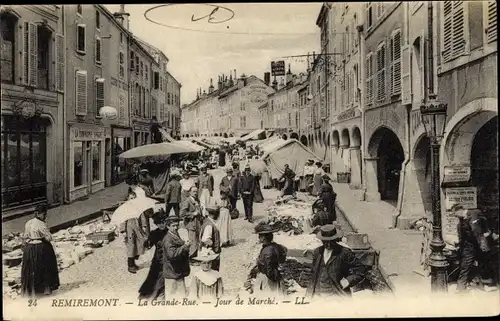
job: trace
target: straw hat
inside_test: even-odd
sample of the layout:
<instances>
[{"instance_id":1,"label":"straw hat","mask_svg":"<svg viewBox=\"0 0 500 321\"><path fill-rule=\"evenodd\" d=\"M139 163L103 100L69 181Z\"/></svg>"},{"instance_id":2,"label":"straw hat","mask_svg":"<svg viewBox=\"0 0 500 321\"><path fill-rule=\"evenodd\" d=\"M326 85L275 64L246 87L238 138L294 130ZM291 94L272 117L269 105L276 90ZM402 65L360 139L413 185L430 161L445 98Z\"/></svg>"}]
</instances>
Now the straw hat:
<instances>
[{"instance_id":1,"label":"straw hat","mask_svg":"<svg viewBox=\"0 0 500 321\"><path fill-rule=\"evenodd\" d=\"M333 225L331 224L326 224L328 225L321 226L319 231L316 236L318 239L324 241L341 240L344 234Z\"/></svg>"},{"instance_id":2,"label":"straw hat","mask_svg":"<svg viewBox=\"0 0 500 321\"><path fill-rule=\"evenodd\" d=\"M214 260L218 258L220 254L214 253L212 250L204 248L202 249L201 249L196 257L193 259L202 262L209 262Z\"/></svg>"}]
</instances>

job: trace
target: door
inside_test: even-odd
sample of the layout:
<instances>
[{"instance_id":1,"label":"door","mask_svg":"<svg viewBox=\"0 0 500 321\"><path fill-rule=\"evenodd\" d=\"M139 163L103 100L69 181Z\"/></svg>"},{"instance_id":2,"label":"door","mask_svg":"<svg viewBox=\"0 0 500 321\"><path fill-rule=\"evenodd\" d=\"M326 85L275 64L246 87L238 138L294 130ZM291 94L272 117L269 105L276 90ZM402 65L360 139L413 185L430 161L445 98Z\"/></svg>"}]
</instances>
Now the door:
<instances>
[{"instance_id":1,"label":"door","mask_svg":"<svg viewBox=\"0 0 500 321\"><path fill-rule=\"evenodd\" d=\"M87 194L91 194L92 192L92 157L91 153L92 147L92 141L86 141L85 144L86 150L85 154L84 169L86 177L87 185Z\"/></svg>"}]
</instances>

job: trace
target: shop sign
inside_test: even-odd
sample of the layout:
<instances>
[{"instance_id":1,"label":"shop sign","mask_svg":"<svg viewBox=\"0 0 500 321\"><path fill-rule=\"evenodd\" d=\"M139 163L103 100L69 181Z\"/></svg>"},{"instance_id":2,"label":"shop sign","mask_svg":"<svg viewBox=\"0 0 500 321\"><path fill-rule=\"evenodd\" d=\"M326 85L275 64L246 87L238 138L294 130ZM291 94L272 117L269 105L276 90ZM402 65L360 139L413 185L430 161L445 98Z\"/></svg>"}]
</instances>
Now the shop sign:
<instances>
[{"instance_id":1,"label":"shop sign","mask_svg":"<svg viewBox=\"0 0 500 321\"><path fill-rule=\"evenodd\" d=\"M444 171L444 180L446 183L455 182L466 182L470 180L471 174L471 166L455 165L453 166L445 166Z\"/></svg>"},{"instance_id":2,"label":"shop sign","mask_svg":"<svg viewBox=\"0 0 500 321\"><path fill-rule=\"evenodd\" d=\"M105 138L105 135L104 128L100 128L95 130L90 129L86 129L72 128L71 131L71 139L74 140L100 140Z\"/></svg>"},{"instance_id":3,"label":"shop sign","mask_svg":"<svg viewBox=\"0 0 500 321\"><path fill-rule=\"evenodd\" d=\"M352 108L339 114L337 118L339 122L342 121L348 120L355 117L356 115L355 108Z\"/></svg>"},{"instance_id":4,"label":"shop sign","mask_svg":"<svg viewBox=\"0 0 500 321\"><path fill-rule=\"evenodd\" d=\"M285 62L283 61L272 61L271 64L271 72L272 76L284 76L285 74Z\"/></svg>"},{"instance_id":5,"label":"shop sign","mask_svg":"<svg viewBox=\"0 0 500 321\"><path fill-rule=\"evenodd\" d=\"M454 206L452 205L458 204L462 206L466 209L473 208L477 208L477 187L457 187L455 188L445 188L445 199L446 209L449 210Z\"/></svg>"}]
</instances>

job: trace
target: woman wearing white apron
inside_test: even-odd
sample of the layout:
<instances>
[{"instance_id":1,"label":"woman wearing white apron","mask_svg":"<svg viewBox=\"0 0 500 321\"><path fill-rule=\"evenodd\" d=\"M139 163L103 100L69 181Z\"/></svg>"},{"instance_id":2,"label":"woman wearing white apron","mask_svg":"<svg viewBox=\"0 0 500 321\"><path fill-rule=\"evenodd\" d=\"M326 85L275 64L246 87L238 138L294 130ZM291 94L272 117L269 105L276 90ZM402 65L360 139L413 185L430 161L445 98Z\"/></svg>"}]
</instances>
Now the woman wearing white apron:
<instances>
[{"instance_id":1,"label":"woman wearing white apron","mask_svg":"<svg viewBox=\"0 0 500 321\"><path fill-rule=\"evenodd\" d=\"M207 206L209 205L210 199L213 195L213 191L214 181L213 176L207 173L207 168L205 164L201 164L200 169L201 173L197 180L198 192L198 196L202 209L202 213L206 216L209 214L206 210Z\"/></svg>"},{"instance_id":2,"label":"woman wearing white apron","mask_svg":"<svg viewBox=\"0 0 500 321\"><path fill-rule=\"evenodd\" d=\"M313 182L313 186L312 193L310 193L314 196L317 196L319 193L321 186L323 182L322 178L325 173L323 169L322 168L322 163L320 162L316 162L316 164L317 168L314 171Z\"/></svg>"}]
</instances>

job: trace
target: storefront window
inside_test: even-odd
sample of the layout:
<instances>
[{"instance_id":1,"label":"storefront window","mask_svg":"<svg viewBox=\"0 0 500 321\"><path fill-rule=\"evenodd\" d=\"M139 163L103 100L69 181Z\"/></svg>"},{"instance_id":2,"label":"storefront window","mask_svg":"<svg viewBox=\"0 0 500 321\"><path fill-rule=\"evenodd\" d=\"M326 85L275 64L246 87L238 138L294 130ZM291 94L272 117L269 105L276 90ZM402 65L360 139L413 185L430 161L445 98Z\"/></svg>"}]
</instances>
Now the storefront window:
<instances>
[{"instance_id":1,"label":"storefront window","mask_svg":"<svg viewBox=\"0 0 500 321\"><path fill-rule=\"evenodd\" d=\"M2 159L2 208L7 208L32 203L46 199L46 136L45 129L48 124L45 120L37 118L35 119L25 120L12 116L2 116L2 133L1 137Z\"/></svg>"},{"instance_id":2,"label":"storefront window","mask_svg":"<svg viewBox=\"0 0 500 321\"><path fill-rule=\"evenodd\" d=\"M101 171L100 164L101 157L100 153L101 147L101 142L97 141L93 141L95 142L92 142L92 181L97 181L101 180L101 174L100 176Z\"/></svg>"},{"instance_id":3,"label":"storefront window","mask_svg":"<svg viewBox=\"0 0 500 321\"><path fill-rule=\"evenodd\" d=\"M85 184L84 165L84 154L83 154L85 146L84 147L84 142L80 142L76 141L78 142L72 142L72 147L74 154L74 182L73 187L77 187L81 186Z\"/></svg>"}]
</instances>

